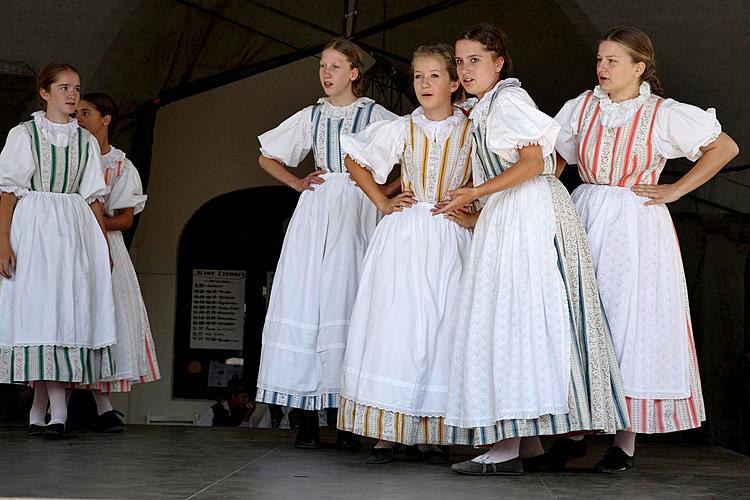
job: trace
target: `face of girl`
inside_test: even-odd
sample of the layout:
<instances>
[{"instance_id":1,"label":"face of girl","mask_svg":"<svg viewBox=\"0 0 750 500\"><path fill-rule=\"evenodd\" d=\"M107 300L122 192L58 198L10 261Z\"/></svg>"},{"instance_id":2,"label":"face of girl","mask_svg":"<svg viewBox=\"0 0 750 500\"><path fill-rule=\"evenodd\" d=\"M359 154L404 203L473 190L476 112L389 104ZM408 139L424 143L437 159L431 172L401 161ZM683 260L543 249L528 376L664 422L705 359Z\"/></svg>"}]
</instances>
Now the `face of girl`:
<instances>
[{"instance_id":1,"label":"face of girl","mask_svg":"<svg viewBox=\"0 0 750 500\"><path fill-rule=\"evenodd\" d=\"M319 75L321 84L327 96L338 96L350 92L351 82L355 80L359 74L358 70L352 68L350 63L345 55L333 49L327 49L322 52L319 70Z\"/></svg>"},{"instance_id":2,"label":"face of girl","mask_svg":"<svg viewBox=\"0 0 750 500\"><path fill-rule=\"evenodd\" d=\"M413 62L413 84L416 95L421 105L425 111L429 111L445 107L451 105L451 93L458 89L459 83L456 81L451 81L450 75L444 63L439 57L431 56L418 57Z\"/></svg>"},{"instance_id":3,"label":"face of girl","mask_svg":"<svg viewBox=\"0 0 750 500\"><path fill-rule=\"evenodd\" d=\"M102 128L106 128L110 121L110 116L108 115L103 116L92 104L85 100L81 100L76 110L76 115L79 125L93 134L97 134Z\"/></svg>"},{"instance_id":4,"label":"face of girl","mask_svg":"<svg viewBox=\"0 0 750 500\"><path fill-rule=\"evenodd\" d=\"M40 89L39 94L47 103L47 114L56 115L70 115L74 113L80 98L80 78L77 73L70 71L66 71L57 75L57 77L51 85L49 90L45 89Z\"/></svg>"},{"instance_id":5,"label":"face of girl","mask_svg":"<svg viewBox=\"0 0 750 500\"><path fill-rule=\"evenodd\" d=\"M492 89L499 80L504 61L503 57L497 57L480 42L474 40L462 39L455 43L456 62L461 83L467 92L481 98L487 92Z\"/></svg>"},{"instance_id":6,"label":"face of girl","mask_svg":"<svg viewBox=\"0 0 750 500\"><path fill-rule=\"evenodd\" d=\"M645 63L635 63L625 47L618 43L611 41L604 41L599 44L597 59L597 72L598 82L601 89L611 94L633 93L640 84L640 78L645 68Z\"/></svg>"}]
</instances>

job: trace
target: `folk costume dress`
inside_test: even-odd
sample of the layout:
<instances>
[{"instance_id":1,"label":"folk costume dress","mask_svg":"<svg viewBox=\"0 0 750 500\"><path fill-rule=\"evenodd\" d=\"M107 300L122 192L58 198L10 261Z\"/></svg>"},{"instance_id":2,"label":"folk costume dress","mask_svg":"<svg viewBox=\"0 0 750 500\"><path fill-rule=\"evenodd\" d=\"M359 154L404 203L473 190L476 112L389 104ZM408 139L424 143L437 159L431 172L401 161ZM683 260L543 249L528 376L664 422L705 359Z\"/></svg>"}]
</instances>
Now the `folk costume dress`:
<instances>
[{"instance_id":1,"label":"folk costume dress","mask_svg":"<svg viewBox=\"0 0 750 500\"><path fill-rule=\"evenodd\" d=\"M713 142L722 131L713 110L707 111L652 94L648 83L643 82L637 98L615 103L598 87L566 103L556 117L562 128L557 144L558 153L570 164L576 164L584 184L574 191L573 200L588 233L603 305L608 318L624 384L631 424L629 431L640 433L663 433L698 427L706 418L692 332L687 290L678 239L668 210L664 204L644 206L649 199L635 194L630 187L639 184L657 184L667 159L683 157L695 161L703 155L699 148Z\"/></svg>"},{"instance_id":2,"label":"folk costume dress","mask_svg":"<svg viewBox=\"0 0 750 500\"><path fill-rule=\"evenodd\" d=\"M418 202L410 208L385 216L376 229L365 258L363 273L352 314L342 372L341 407L338 413L338 429L370 437L411 445L416 443L449 444L450 436L443 422L446 410L451 358L456 327L461 275L468 256L471 232L442 216L433 216L430 211L451 190L464 186L471 179L469 120L457 106L452 115L443 121L429 121L420 107L411 114L390 122L377 122L358 135L341 137L342 149L354 160L370 169L376 182L384 184L395 163L401 163L402 189L413 192Z\"/></svg>"},{"instance_id":3,"label":"folk costume dress","mask_svg":"<svg viewBox=\"0 0 750 500\"><path fill-rule=\"evenodd\" d=\"M107 242L89 204L104 197L106 188L102 174L100 151L96 140L73 120L66 124L52 123L40 111L33 114L33 119L13 128L0 155L0 191L15 193L18 199L12 218L10 242L17 259L17 265L12 279L0 279L0 383L51 381L92 384L114 373L115 369L110 347L116 340L111 274Z\"/></svg>"},{"instance_id":4,"label":"folk costume dress","mask_svg":"<svg viewBox=\"0 0 750 500\"><path fill-rule=\"evenodd\" d=\"M474 232L470 256L463 279L446 423L468 432L457 434L457 441L472 444L491 444L508 438L560 434L589 430L611 433L628 426L624 395L606 320L602 310L586 236L566 189L555 177L554 145L560 128L552 118L539 111L516 79L502 80L476 104L471 113L475 152L474 181L477 186L510 168L519 158L518 149L533 144L539 145L546 160L543 174L488 196Z\"/></svg>"},{"instance_id":5,"label":"folk costume dress","mask_svg":"<svg viewBox=\"0 0 750 500\"><path fill-rule=\"evenodd\" d=\"M347 106L334 106L325 98L295 114L274 129L259 136L262 154L289 167L296 167L312 149L317 168L327 170L321 177L326 182L302 193L287 230L275 275L264 328L256 399L261 402L310 410L338 407L341 367L350 315L362 271L362 264L366 249L379 218L377 209L350 178L345 167L339 141L341 134L361 131L371 122L397 117L370 99L364 97Z\"/></svg>"},{"instance_id":6,"label":"folk costume dress","mask_svg":"<svg viewBox=\"0 0 750 500\"><path fill-rule=\"evenodd\" d=\"M113 291L117 332L117 342L111 349L115 362L116 372L94 385L85 387L105 392L129 392L134 384L154 381L160 379L160 373L146 308L143 300L136 273L123 239L122 231L107 231L107 237L114 265L112 272ZM104 179L107 187L104 205L105 216L113 217L118 209L133 208L136 215L144 209L147 196L143 194L143 190L140 177L135 167L121 150L111 146L110 151L102 157Z\"/></svg>"}]
</instances>

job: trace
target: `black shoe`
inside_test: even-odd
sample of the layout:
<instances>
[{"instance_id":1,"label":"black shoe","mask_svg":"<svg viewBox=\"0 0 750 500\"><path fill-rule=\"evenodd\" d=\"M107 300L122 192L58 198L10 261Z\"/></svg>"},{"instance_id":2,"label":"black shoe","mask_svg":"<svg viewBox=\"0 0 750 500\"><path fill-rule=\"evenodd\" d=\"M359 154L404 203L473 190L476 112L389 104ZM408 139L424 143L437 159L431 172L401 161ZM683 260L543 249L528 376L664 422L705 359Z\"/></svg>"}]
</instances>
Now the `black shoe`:
<instances>
[{"instance_id":1,"label":"black shoe","mask_svg":"<svg viewBox=\"0 0 750 500\"><path fill-rule=\"evenodd\" d=\"M62 439L65 435L65 425L60 423L56 423L47 425L42 436L46 439L51 439L55 440L58 439Z\"/></svg>"},{"instance_id":2,"label":"black shoe","mask_svg":"<svg viewBox=\"0 0 750 500\"><path fill-rule=\"evenodd\" d=\"M566 438L559 438L550 448L547 452L539 456L522 459L524 470L528 472L539 471L546 471L555 472L563 470L568 461L585 456L587 452L587 446L585 438L577 441Z\"/></svg>"},{"instance_id":3,"label":"black shoe","mask_svg":"<svg viewBox=\"0 0 750 500\"><path fill-rule=\"evenodd\" d=\"M484 476L493 475L523 475L524 471L521 459L518 457L508 461L495 463L484 463L474 462L470 460L452 465L451 470L459 474L466 475Z\"/></svg>"},{"instance_id":4,"label":"black shoe","mask_svg":"<svg viewBox=\"0 0 750 500\"><path fill-rule=\"evenodd\" d=\"M26 432L29 437L38 437L43 435L47 427L42 425L42 426L34 424L32 424L27 428L27 432Z\"/></svg>"},{"instance_id":5,"label":"black shoe","mask_svg":"<svg viewBox=\"0 0 750 500\"><path fill-rule=\"evenodd\" d=\"M382 448L372 448L367 458L366 463L371 464L384 464L392 461L394 457L396 452L402 446L397 444L393 446Z\"/></svg>"},{"instance_id":6,"label":"black shoe","mask_svg":"<svg viewBox=\"0 0 750 500\"><path fill-rule=\"evenodd\" d=\"M439 449L437 450L428 450L424 452L421 452L421 456L424 461L428 464L435 465L442 465L450 463L449 457L449 453L448 449Z\"/></svg>"},{"instance_id":7,"label":"black shoe","mask_svg":"<svg viewBox=\"0 0 750 500\"><path fill-rule=\"evenodd\" d=\"M356 451L361 448L361 443L358 436L350 432L339 430L337 432L336 444L336 448L340 450L347 450Z\"/></svg>"},{"instance_id":8,"label":"black shoe","mask_svg":"<svg viewBox=\"0 0 750 500\"><path fill-rule=\"evenodd\" d=\"M94 427L98 432L113 433L118 433L125 430L125 426L121 419L117 416L125 417L122 413L116 410L111 410L104 413L98 417Z\"/></svg>"},{"instance_id":9,"label":"black shoe","mask_svg":"<svg viewBox=\"0 0 750 500\"><path fill-rule=\"evenodd\" d=\"M634 457L628 456L621 448L614 446L607 449L602 459L595 465L594 470L600 473L620 473L630 471L634 466Z\"/></svg>"},{"instance_id":10,"label":"black shoe","mask_svg":"<svg viewBox=\"0 0 750 500\"><path fill-rule=\"evenodd\" d=\"M296 448L305 449L317 449L321 448L320 441L320 434L318 416L317 411L300 411L299 428L294 444Z\"/></svg>"}]
</instances>

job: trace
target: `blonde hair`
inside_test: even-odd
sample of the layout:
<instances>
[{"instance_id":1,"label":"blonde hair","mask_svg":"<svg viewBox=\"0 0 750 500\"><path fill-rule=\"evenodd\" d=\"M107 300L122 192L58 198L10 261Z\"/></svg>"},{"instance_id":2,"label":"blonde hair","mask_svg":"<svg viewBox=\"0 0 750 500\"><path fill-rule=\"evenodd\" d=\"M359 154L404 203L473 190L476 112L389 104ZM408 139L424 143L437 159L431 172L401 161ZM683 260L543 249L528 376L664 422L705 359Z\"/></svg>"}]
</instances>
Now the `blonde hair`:
<instances>
[{"instance_id":1,"label":"blonde hair","mask_svg":"<svg viewBox=\"0 0 750 500\"><path fill-rule=\"evenodd\" d=\"M635 27L618 27L609 31L601 38L600 42L607 41L611 41L617 43L625 48L635 63L644 63L645 67L644 71L640 78L641 82L648 82L651 88L651 92L657 95L664 97L664 91L661 82L657 75L657 69L655 59L655 55L652 43L647 34Z\"/></svg>"},{"instance_id":2,"label":"blonde hair","mask_svg":"<svg viewBox=\"0 0 750 500\"><path fill-rule=\"evenodd\" d=\"M412 74L414 71L414 63L416 59L423 57L435 57L442 61L447 71L452 82L458 82L459 78L453 49L449 45L443 44L437 44L428 46L419 46L413 53L411 61L411 66ZM460 85L457 90L452 93L452 102L458 102L464 99L464 94L463 89Z\"/></svg>"},{"instance_id":3,"label":"blonde hair","mask_svg":"<svg viewBox=\"0 0 750 500\"><path fill-rule=\"evenodd\" d=\"M335 50L345 56L350 64L352 69L357 69L358 73L357 78L351 82L353 94L357 97L362 97L363 75L363 66L364 66L359 49L353 42L344 38L334 38L326 44L323 51L330 49Z\"/></svg>"}]
</instances>

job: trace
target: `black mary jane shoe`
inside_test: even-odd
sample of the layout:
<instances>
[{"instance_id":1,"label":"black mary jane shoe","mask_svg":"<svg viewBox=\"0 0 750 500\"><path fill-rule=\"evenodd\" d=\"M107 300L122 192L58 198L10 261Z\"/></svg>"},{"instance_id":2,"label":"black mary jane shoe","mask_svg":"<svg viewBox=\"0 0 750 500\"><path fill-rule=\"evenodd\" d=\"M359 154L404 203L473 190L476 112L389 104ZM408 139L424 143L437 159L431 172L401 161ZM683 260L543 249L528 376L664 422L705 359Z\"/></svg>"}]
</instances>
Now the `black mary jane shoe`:
<instances>
[{"instance_id":1,"label":"black mary jane shoe","mask_svg":"<svg viewBox=\"0 0 750 500\"><path fill-rule=\"evenodd\" d=\"M55 440L62 439L65 435L65 425L60 423L56 423L54 424L50 424L46 426L43 436L46 439Z\"/></svg>"},{"instance_id":2,"label":"black mary jane shoe","mask_svg":"<svg viewBox=\"0 0 750 500\"><path fill-rule=\"evenodd\" d=\"M496 463L494 462L483 463L475 462L470 460L452 465L451 470L459 474L466 475L480 476L501 475L509 476L510 475L523 475L524 471L521 459L517 457L511 460Z\"/></svg>"},{"instance_id":3,"label":"black mary jane shoe","mask_svg":"<svg viewBox=\"0 0 750 500\"><path fill-rule=\"evenodd\" d=\"M394 457L396 452L401 446L397 444L389 447L381 448L372 448L367 458L366 463L369 464L384 464L392 461Z\"/></svg>"},{"instance_id":4,"label":"black mary jane shoe","mask_svg":"<svg viewBox=\"0 0 750 500\"><path fill-rule=\"evenodd\" d=\"M46 426L41 425L31 424L27 429L26 434L30 437L39 437L43 435L46 429Z\"/></svg>"},{"instance_id":5,"label":"black mary jane shoe","mask_svg":"<svg viewBox=\"0 0 750 500\"><path fill-rule=\"evenodd\" d=\"M613 474L627 472L634 468L634 457L629 456L620 448L616 446L613 446L607 449L602 459L595 465L594 470L599 473Z\"/></svg>"},{"instance_id":6,"label":"black mary jane shoe","mask_svg":"<svg viewBox=\"0 0 750 500\"><path fill-rule=\"evenodd\" d=\"M361 443L359 437L355 434L346 431L338 430L336 440L336 448L340 450L356 451L361 448Z\"/></svg>"},{"instance_id":7,"label":"black mary jane shoe","mask_svg":"<svg viewBox=\"0 0 750 500\"><path fill-rule=\"evenodd\" d=\"M541 455L522 459L524 470L528 472L544 471L547 472L557 472L562 471L570 460L581 458L587 454L587 446L585 438L577 441L566 438L560 438L554 442L548 451Z\"/></svg>"},{"instance_id":8,"label":"black mary jane shoe","mask_svg":"<svg viewBox=\"0 0 750 500\"><path fill-rule=\"evenodd\" d=\"M99 432L112 433L118 433L125 430L125 426L119 416L125 417L122 413L117 410L110 410L99 416L94 426L94 429Z\"/></svg>"}]
</instances>

